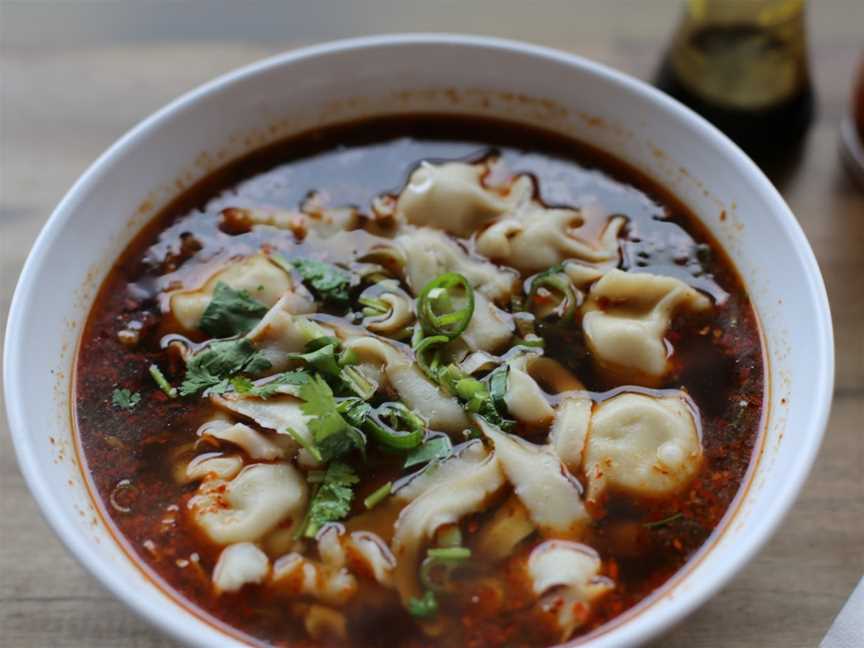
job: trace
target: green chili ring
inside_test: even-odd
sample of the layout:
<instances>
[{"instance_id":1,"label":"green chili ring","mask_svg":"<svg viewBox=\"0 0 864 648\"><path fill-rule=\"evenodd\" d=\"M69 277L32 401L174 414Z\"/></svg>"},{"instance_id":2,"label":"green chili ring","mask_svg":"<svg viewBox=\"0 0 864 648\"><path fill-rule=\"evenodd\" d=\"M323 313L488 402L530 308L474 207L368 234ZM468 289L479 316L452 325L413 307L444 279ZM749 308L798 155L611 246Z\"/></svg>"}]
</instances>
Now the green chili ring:
<instances>
[{"instance_id":1,"label":"green chili ring","mask_svg":"<svg viewBox=\"0 0 864 648\"><path fill-rule=\"evenodd\" d=\"M376 442L387 448L403 451L413 449L422 443L425 433L425 422L400 402L389 402L383 404L376 409L368 413L363 427Z\"/></svg>"},{"instance_id":2,"label":"green chili ring","mask_svg":"<svg viewBox=\"0 0 864 648\"><path fill-rule=\"evenodd\" d=\"M561 301L553 311L562 319L567 319L572 318L579 304L578 296L574 288L572 283L567 275L561 272L550 273L546 272L535 277L531 284L529 295L529 304L533 307L537 293L540 288L553 289L562 295Z\"/></svg>"},{"instance_id":3,"label":"green chili ring","mask_svg":"<svg viewBox=\"0 0 864 648\"><path fill-rule=\"evenodd\" d=\"M446 336L450 341L460 335L467 327L473 315L475 304L474 292L467 279L459 273L451 272L441 275L429 282L420 293L417 303L418 317L424 332L431 336ZM466 304L460 308L441 314L435 313L435 302L444 302L445 308L452 306L451 293L459 287L464 291L466 298Z\"/></svg>"}]
</instances>

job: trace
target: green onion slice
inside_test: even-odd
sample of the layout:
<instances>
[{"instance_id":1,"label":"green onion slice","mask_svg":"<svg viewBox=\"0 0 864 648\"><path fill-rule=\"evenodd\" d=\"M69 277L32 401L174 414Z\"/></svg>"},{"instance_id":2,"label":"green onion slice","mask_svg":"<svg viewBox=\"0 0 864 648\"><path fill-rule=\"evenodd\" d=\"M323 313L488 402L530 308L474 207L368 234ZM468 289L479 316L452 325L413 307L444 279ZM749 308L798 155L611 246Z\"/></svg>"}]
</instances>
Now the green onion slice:
<instances>
[{"instance_id":1,"label":"green onion slice","mask_svg":"<svg viewBox=\"0 0 864 648\"><path fill-rule=\"evenodd\" d=\"M445 592L452 591L454 587L451 578L452 572L463 564L471 555L471 550L465 547L455 546L454 547L430 548L427 552L427 556L421 564L420 579L426 589L435 592Z\"/></svg>"},{"instance_id":2,"label":"green onion slice","mask_svg":"<svg viewBox=\"0 0 864 648\"><path fill-rule=\"evenodd\" d=\"M445 336L449 341L460 335L467 327L474 313L475 301L473 290L465 277L459 273L451 272L440 275L425 286L418 297L417 306L419 322L427 336Z\"/></svg>"},{"instance_id":3,"label":"green onion slice","mask_svg":"<svg viewBox=\"0 0 864 648\"><path fill-rule=\"evenodd\" d=\"M568 319L572 318L579 304L578 296L568 276L559 270L557 266L538 275L531 281L529 295L529 306L534 312L541 306L546 306L542 302L546 301L539 291L543 289L555 296L549 299L557 299L558 303L551 310L547 307L542 309L543 317L553 314L562 319Z\"/></svg>"},{"instance_id":4,"label":"green onion slice","mask_svg":"<svg viewBox=\"0 0 864 648\"><path fill-rule=\"evenodd\" d=\"M425 431L425 422L400 402L388 402L369 412L364 423L364 428L376 442L385 447L395 450L410 450L418 446L422 443Z\"/></svg>"},{"instance_id":5,"label":"green onion slice","mask_svg":"<svg viewBox=\"0 0 864 648\"><path fill-rule=\"evenodd\" d=\"M389 481L371 493L364 501L364 505L367 510L373 508L385 499L391 494L393 483Z\"/></svg>"}]
</instances>

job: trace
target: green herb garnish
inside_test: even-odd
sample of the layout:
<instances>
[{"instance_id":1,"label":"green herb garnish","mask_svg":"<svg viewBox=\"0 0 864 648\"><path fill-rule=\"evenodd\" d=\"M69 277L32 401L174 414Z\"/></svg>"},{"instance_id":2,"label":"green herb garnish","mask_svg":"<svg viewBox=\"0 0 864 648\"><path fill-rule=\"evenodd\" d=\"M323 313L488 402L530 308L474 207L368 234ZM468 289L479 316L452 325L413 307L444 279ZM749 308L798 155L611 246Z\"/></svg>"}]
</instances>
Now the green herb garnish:
<instances>
[{"instance_id":1,"label":"green herb garnish","mask_svg":"<svg viewBox=\"0 0 864 648\"><path fill-rule=\"evenodd\" d=\"M241 375L230 380L235 390L242 395L265 399L281 394L287 394L299 396L301 386L309 382L310 377L307 372L299 370L277 374L264 382L256 384Z\"/></svg>"},{"instance_id":2,"label":"green herb garnish","mask_svg":"<svg viewBox=\"0 0 864 648\"><path fill-rule=\"evenodd\" d=\"M253 298L244 290L235 290L220 280L216 285L210 302L204 312L199 323L199 328L211 337L224 338L247 334L258 323L268 310L266 306Z\"/></svg>"},{"instance_id":3,"label":"green herb garnish","mask_svg":"<svg viewBox=\"0 0 864 648\"><path fill-rule=\"evenodd\" d=\"M427 590L422 597L418 598L414 597L410 598L408 602L408 610L411 615L418 618L425 618L436 615L438 608L436 596L431 590Z\"/></svg>"},{"instance_id":4,"label":"green herb garnish","mask_svg":"<svg viewBox=\"0 0 864 648\"><path fill-rule=\"evenodd\" d=\"M231 386L230 379L240 373L256 375L272 366L266 358L249 340L242 338L236 340L218 341L212 342L205 348L187 360L187 371L180 389L180 395L186 396L205 392L209 394L226 392Z\"/></svg>"},{"instance_id":5,"label":"green herb garnish","mask_svg":"<svg viewBox=\"0 0 864 648\"><path fill-rule=\"evenodd\" d=\"M473 315L475 304L474 292L466 278L459 273L451 272L438 276L423 288L417 300L417 310L419 322L426 336L444 336L451 340L459 336L467 327Z\"/></svg>"},{"instance_id":6,"label":"green herb garnish","mask_svg":"<svg viewBox=\"0 0 864 648\"><path fill-rule=\"evenodd\" d=\"M349 290L351 283L351 276L349 272L331 264L322 261L309 259L295 259L289 263L297 270L304 282L318 298L339 306L345 306L349 301Z\"/></svg>"},{"instance_id":7,"label":"green herb garnish","mask_svg":"<svg viewBox=\"0 0 864 648\"><path fill-rule=\"evenodd\" d=\"M325 524L343 519L347 516L354 496L353 486L359 482L359 478L350 466L338 461L329 465L320 486L310 504L308 516L303 535L308 538L313 538Z\"/></svg>"},{"instance_id":8,"label":"green herb garnish","mask_svg":"<svg viewBox=\"0 0 864 648\"><path fill-rule=\"evenodd\" d=\"M322 377L317 375L301 385L299 395L304 402L301 408L302 412L309 417L308 427L321 461L325 462L347 453L355 447L365 450L366 440L364 436L344 419L340 413L331 388Z\"/></svg>"},{"instance_id":9,"label":"green herb garnish","mask_svg":"<svg viewBox=\"0 0 864 648\"><path fill-rule=\"evenodd\" d=\"M388 482L383 485L371 493L364 501L364 505L367 510L372 509L389 496L392 490L392 482Z\"/></svg>"},{"instance_id":10,"label":"green herb garnish","mask_svg":"<svg viewBox=\"0 0 864 648\"><path fill-rule=\"evenodd\" d=\"M115 388L112 394L112 404L116 407L123 409L130 410L137 406L141 400L140 394L124 388L117 389Z\"/></svg>"},{"instance_id":11,"label":"green herb garnish","mask_svg":"<svg viewBox=\"0 0 864 648\"><path fill-rule=\"evenodd\" d=\"M178 393L176 388L170 384L159 367L155 364L151 364L148 369L151 376L154 380L159 388L170 398L176 398Z\"/></svg>"},{"instance_id":12,"label":"green herb garnish","mask_svg":"<svg viewBox=\"0 0 864 648\"><path fill-rule=\"evenodd\" d=\"M431 437L422 444L414 449L407 455L403 468L408 468L417 465L424 464L437 459L442 459L448 456L452 450L452 444L449 438L445 435Z\"/></svg>"}]
</instances>

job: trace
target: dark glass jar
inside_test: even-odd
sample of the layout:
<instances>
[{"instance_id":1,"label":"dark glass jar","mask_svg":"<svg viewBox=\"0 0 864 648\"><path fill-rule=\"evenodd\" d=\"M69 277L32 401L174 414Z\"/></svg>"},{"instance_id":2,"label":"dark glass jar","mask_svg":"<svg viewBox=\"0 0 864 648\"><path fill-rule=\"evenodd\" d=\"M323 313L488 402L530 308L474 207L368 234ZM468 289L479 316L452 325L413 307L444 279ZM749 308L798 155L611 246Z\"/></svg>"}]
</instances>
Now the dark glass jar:
<instances>
[{"instance_id":1,"label":"dark glass jar","mask_svg":"<svg viewBox=\"0 0 864 648\"><path fill-rule=\"evenodd\" d=\"M681 21L656 77L658 86L704 116L721 129L757 160L783 155L800 142L812 120L814 109L814 99L808 67L804 0L686 0Z\"/></svg>"}]
</instances>

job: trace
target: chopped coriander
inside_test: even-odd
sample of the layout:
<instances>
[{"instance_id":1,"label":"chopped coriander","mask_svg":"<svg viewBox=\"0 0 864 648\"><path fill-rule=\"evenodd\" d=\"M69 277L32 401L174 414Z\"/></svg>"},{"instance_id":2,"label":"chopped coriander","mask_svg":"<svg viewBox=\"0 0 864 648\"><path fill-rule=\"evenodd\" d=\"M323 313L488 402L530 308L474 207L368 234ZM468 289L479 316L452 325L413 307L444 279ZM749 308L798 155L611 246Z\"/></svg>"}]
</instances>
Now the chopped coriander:
<instances>
[{"instance_id":1,"label":"chopped coriander","mask_svg":"<svg viewBox=\"0 0 864 648\"><path fill-rule=\"evenodd\" d=\"M316 446L308 439L292 428L288 427L285 429L289 436L304 449L318 462L324 462L320 452Z\"/></svg>"},{"instance_id":2,"label":"chopped coriander","mask_svg":"<svg viewBox=\"0 0 864 648\"><path fill-rule=\"evenodd\" d=\"M319 488L310 504L307 522L303 534L306 538L313 538L325 524L343 519L347 516L354 496L353 486L359 482L359 478L351 467L341 462L336 461L329 465Z\"/></svg>"},{"instance_id":3,"label":"chopped coriander","mask_svg":"<svg viewBox=\"0 0 864 648\"><path fill-rule=\"evenodd\" d=\"M425 464L436 459L441 459L448 456L452 449L452 444L449 438L445 435L430 437L421 445L409 452L404 463L403 467L406 468L421 464Z\"/></svg>"},{"instance_id":4,"label":"chopped coriander","mask_svg":"<svg viewBox=\"0 0 864 648\"><path fill-rule=\"evenodd\" d=\"M202 392L213 393L224 393L231 386L230 379L239 373L256 374L269 368L271 364L261 352L257 350L249 340L242 338L235 340L215 341L187 360L187 370L179 392L183 396L194 395Z\"/></svg>"},{"instance_id":5,"label":"chopped coriander","mask_svg":"<svg viewBox=\"0 0 864 648\"><path fill-rule=\"evenodd\" d=\"M322 261L310 259L295 259L290 264L295 268L302 278L304 283L322 300L341 306L347 305L349 301L349 289L351 282L351 276L349 272L331 264Z\"/></svg>"},{"instance_id":6,"label":"chopped coriander","mask_svg":"<svg viewBox=\"0 0 864 648\"><path fill-rule=\"evenodd\" d=\"M170 398L177 398L177 389L170 384L159 367L155 364L151 364L148 369L151 376L162 391Z\"/></svg>"},{"instance_id":7,"label":"chopped coriander","mask_svg":"<svg viewBox=\"0 0 864 648\"><path fill-rule=\"evenodd\" d=\"M112 395L112 404L116 407L123 409L130 410L137 406L141 399L140 394L121 387L120 389L114 389Z\"/></svg>"},{"instance_id":8,"label":"chopped coriander","mask_svg":"<svg viewBox=\"0 0 864 648\"><path fill-rule=\"evenodd\" d=\"M232 379L232 384L237 392L241 394L263 399L267 399L279 394L287 394L299 396L301 386L310 380L309 374L304 371L293 371L277 374L269 378L265 382L254 383L247 378L240 376Z\"/></svg>"},{"instance_id":9,"label":"chopped coriander","mask_svg":"<svg viewBox=\"0 0 864 648\"><path fill-rule=\"evenodd\" d=\"M331 387L317 374L300 387L300 397L304 402L301 408L302 412L310 418L308 425L316 448L323 461L327 461L347 453L355 447L365 449L366 440L362 434L346 422L339 412Z\"/></svg>"},{"instance_id":10,"label":"chopped coriander","mask_svg":"<svg viewBox=\"0 0 864 648\"><path fill-rule=\"evenodd\" d=\"M266 306L249 295L247 291L234 289L220 281L216 285L210 302L204 312L199 323L199 328L211 337L224 338L246 334L258 323L268 310Z\"/></svg>"},{"instance_id":11,"label":"chopped coriander","mask_svg":"<svg viewBox=\"0 0 864 648\"><path fill-rule=\"evenodd\" d=\"M422 597L418 598L414 597L410 598L408 602L408 610L411 615L418 618L426 618L435 615L438 610L438 606L436 596L431 590L427 590Z\"/></svg>"},{"instance_id":12,"label":"chopped coriander","mask_svg":"<svg viewBox=\"0 0 864 648\"><path fill-rule=\"evenodd\" d=\"M367 510L375 507L376 506L390 495L392 490L392 482L388 481L365 498L364 505Z\"/></svg>"}]
</instances>

